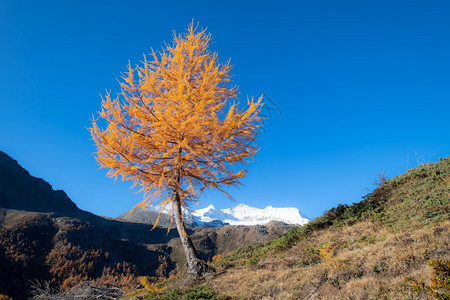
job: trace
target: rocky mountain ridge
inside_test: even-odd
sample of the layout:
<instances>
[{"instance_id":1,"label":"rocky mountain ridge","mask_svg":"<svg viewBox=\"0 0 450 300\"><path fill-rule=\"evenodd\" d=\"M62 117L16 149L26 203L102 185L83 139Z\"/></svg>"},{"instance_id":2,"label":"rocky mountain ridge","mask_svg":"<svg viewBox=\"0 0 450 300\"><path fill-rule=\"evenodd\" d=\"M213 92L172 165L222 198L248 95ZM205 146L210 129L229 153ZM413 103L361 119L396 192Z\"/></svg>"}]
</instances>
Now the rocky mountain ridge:
<instances>
[{"instance_id":1,"label":"rocky mountain ridge","mask_svg":"<svg viewBox=\"0 0 450 300\"><path fill-rule=\"evenodd\" d=\"M263 209L260 209L242 204L240 204L232 208L222 209L217 209L212 205L202 209L198 209L191 211L184 209L183 214L185 223L188 227L193 228L200 226L214 227L226 225L265 225L272 221L295 225L304 225L310 220L303 216L297 207L284 207L280 208L269 206ZM120 215L118 219L147 224L154 224L158 217L160 210L160 206L151 204L144 209L138 208ZM170 224L170 220L167 210L162 210L158 226L167 228Z\"/></svg>"},{"instance_id":2,"label":"rocky mountain ridge","mask_svg":"<svg viewBox=\"0 0 450 300\"><path fill-rule=\"evenodd\" d=\"M50 184L42 179L31 176L28 171L23 168L13 159L5 153L0 150L0 207L2 208L40 212L57 212L73 216L78 215L83 213L67 195L63 190L53 190Z\"/></svg>"}]
</instances>

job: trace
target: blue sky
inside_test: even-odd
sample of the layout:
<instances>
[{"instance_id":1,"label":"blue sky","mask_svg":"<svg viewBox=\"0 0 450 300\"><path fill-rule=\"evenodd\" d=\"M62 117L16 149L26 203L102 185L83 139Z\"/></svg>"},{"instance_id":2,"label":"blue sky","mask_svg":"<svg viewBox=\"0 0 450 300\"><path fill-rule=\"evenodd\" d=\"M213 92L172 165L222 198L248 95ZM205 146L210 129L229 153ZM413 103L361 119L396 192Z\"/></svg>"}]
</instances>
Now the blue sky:
<instances>
[{"instance_id":1,"label":"blue sky","mask_svg":"<svg viewBox=\"0 0 450 300\"><path fill-rule=\"evenodd\" d=\"M221 4L209 1L52 1L0 1L0 149L14 158L33 175L47 180L56 189L64 189L80 208L102 215L114 217L133 207L143 197L129 189L130 183L115 182L105 176L106 170L99 168L92 154L95 150L88 131L91 116L100 109L100 95L106 90L118 91L117 80L129 61L135 65L152 48L159 49L172 39L172 29L181 33L194 18L213 35L213 47L223 62L229 58L234 66L234 83L240 86L241 99L264 92L280 109L266 123L259 140L261 149L240 188L228 190L238 202L261 208L268 205L297 207L310 218L339 203L354 203L371 190L375 177L382 169L392 177L422 162L431 162L450 154L450 1L277 1L263 2L226 1ZM236 205L218 193L207 192L196 209L213 203L218 209Z\"/></svg>"}]
</instances>

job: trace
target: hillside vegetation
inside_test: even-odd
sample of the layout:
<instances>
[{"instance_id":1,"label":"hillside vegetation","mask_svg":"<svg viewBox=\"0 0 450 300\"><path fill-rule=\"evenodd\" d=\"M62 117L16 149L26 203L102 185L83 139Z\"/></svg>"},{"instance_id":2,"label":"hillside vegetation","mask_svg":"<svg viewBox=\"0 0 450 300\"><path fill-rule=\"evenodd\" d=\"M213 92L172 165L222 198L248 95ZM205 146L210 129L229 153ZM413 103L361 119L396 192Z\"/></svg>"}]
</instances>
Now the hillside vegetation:
<instances>
[{"instance_id":1,"label":"hillside vegetation","mask_svg":"<svg viewBox=\"0 0 450 300\"><path fill-rule=\"evenodd\" d=\"M217 274L208 277L201 287L218 292L210 298L222 296L235 298L266 299L303 299L307 298L326 299L427 299L431 296L444 299L449 296L450 254L450 158L445 158L437 163L422 165L384 183L358 203L351 205L340 205L329 210L305 226L295 228L281 237L264 244L258 244L237 250L213 262ZM173 282L159 284L160 288L168 287L166 292L149 294L148 299L159 298L170 299L172 293L182 293Z\"/></svg>"}]
</instances>

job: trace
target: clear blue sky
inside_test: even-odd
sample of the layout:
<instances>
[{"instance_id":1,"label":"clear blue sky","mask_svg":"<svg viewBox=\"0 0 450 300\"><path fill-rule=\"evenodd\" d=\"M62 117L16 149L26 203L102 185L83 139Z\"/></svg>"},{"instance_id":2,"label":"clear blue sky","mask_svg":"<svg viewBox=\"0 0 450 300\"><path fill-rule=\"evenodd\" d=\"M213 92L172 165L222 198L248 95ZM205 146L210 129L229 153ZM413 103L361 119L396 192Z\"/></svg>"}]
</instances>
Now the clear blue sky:
<instances>
[{"instance_id":1,"label":"clear blue sky","mask_svg":"<svg viewBox=\"0 0 450 300\"><path fill-rule=\"evenodd\" d=\"M88 130L90 117L100 109L100 94L107 90L118 91L117 79L129 63L136 64L151 47L158 49L172 40L172 29L182 33L193 18L209 30L214 40L213 48L223 61L230 58L234 67L235 83L240 86L241 99L264 91L282 111L267 121L260 137L260 150L241 189L229 189L238 202L262 208L268 205L297 207L309 217L319 216L323 211L338 204L358 201L373 187L372 183L382 168L392 177L418 164L417 160L431 162L450 154L450 1L252 1L225 1L221 4L209 1L18 1L0 1L0 149L14 158L34 175L50 182L55 189L64 189L80 208L113 218L140 202L141 196L129 190L130 183L117 182L105 177L106 169L99 169L92 155L95 149ZM236 205L217 193L206 193L197 209L213 203L218 209Z\"/></svg>"}]
</instances>

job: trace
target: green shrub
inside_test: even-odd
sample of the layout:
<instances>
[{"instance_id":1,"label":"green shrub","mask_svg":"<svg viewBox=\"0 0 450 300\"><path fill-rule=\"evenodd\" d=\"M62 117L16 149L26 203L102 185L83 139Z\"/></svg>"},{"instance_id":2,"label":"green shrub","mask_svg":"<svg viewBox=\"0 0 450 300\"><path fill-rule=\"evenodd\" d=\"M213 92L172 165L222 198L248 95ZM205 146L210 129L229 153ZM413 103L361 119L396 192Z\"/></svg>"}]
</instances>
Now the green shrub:
<instances>
[{"instance_id":1,"label":"green shrub","mask_svg":"<svg viewBox=\"0 0 450 300\"><path fill-rule=\"evenodd\" d=\"M144 300L155 300L159 299L166 300L176 300L180 299L185 300L193 300L197 299L198 300L202 299L223 300L230 299L225 296L220 296L217 291L205 285L196 286L184 289L175 288L165 291L163 294L157 295L150 293L144 296L138 296L137 299Z\"/></svg>"},{"instance_id":2,"label":"green shrub","mask_svg":"<svg viewBox=\"0 0 450 300\"><path fill-rule=\"evenodd\" d=\"M427 285L422 282L413 283L415 288L418 293L423 292L437 299L443 300L450 299L450 260L430 260L429 265L433 270L433 276L431 280L431 284Z\"/></svg>"},{"instance_id":3,"label":"green shrub","mask_svg":"<svg viewBox=\"0 0 450 300\"><path fill-rule=\"evenodd\" d=\"M227 297L221 296L220 297L217 291L211 288L204 285L199 285L201 286L196 286L185 290L185 294L183 298L184 299L188 300L199 299L218 299L216 300L223 299L227 299Z\"/></svg>"}]
</instances>

